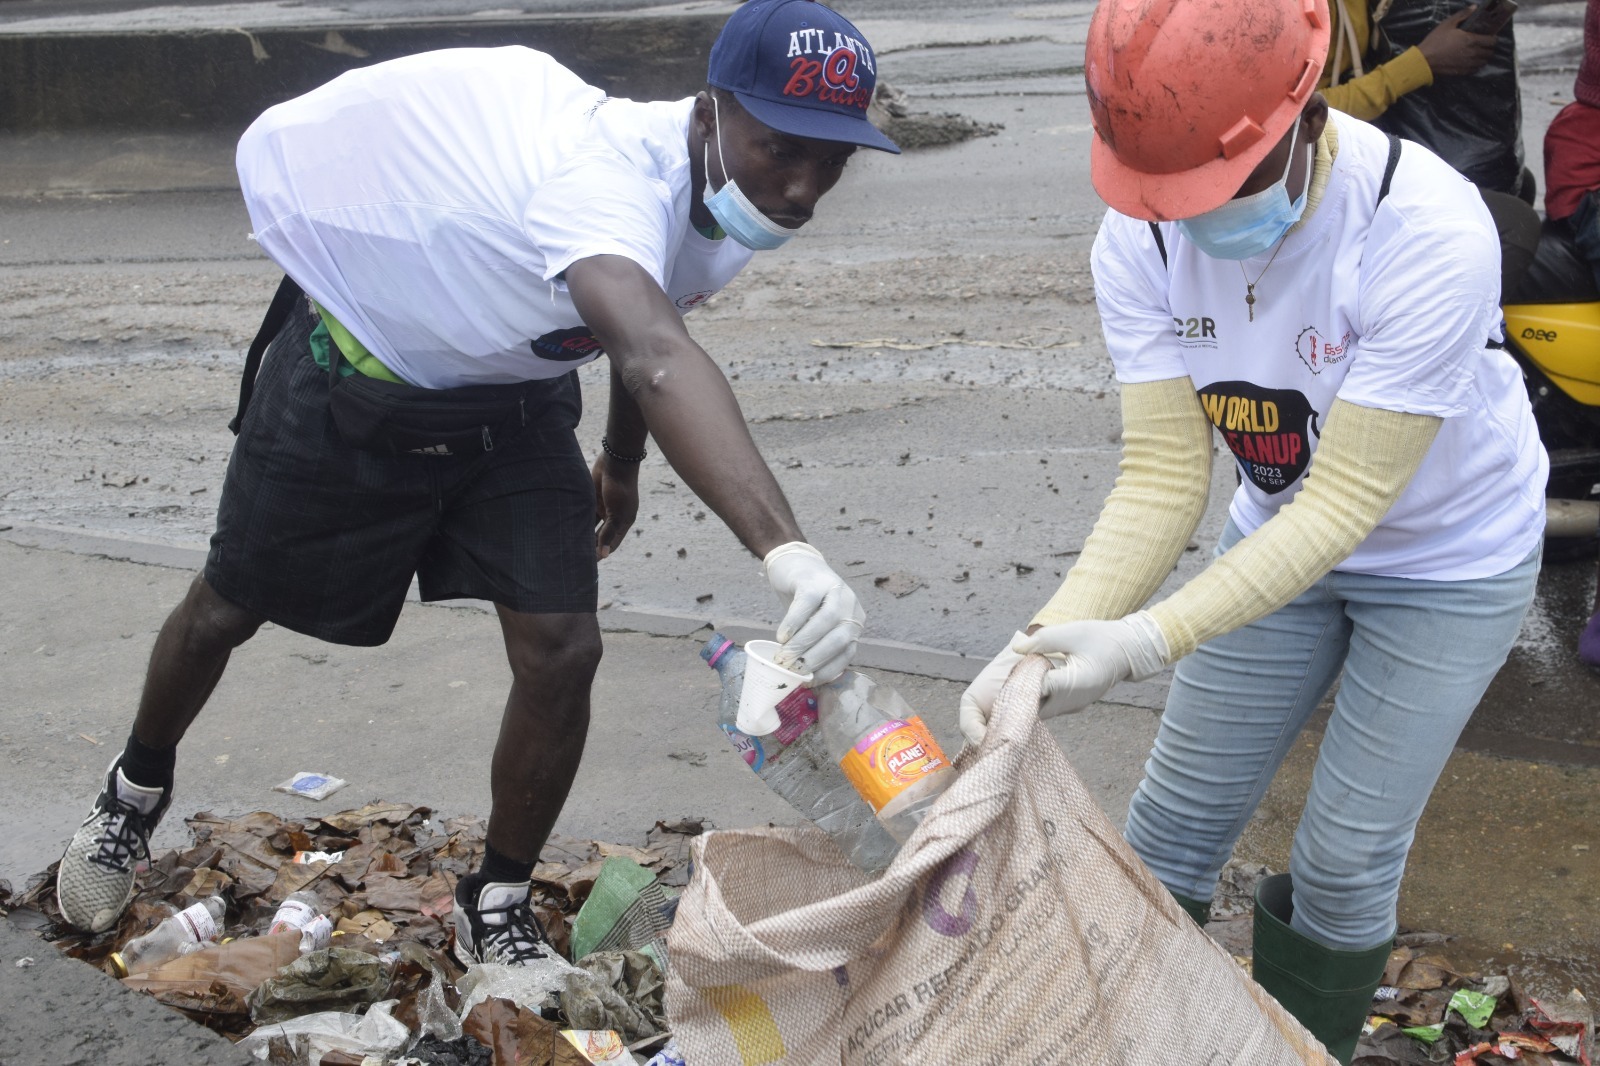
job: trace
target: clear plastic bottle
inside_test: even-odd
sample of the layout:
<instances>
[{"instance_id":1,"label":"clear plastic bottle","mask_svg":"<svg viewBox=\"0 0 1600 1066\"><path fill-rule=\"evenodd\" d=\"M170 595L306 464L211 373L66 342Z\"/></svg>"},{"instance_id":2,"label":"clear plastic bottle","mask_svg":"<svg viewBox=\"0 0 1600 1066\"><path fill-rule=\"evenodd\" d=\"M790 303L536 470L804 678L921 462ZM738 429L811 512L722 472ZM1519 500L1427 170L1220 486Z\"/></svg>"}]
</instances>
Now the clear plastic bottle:
<instances>
[{"instance_id":1,"label":"clear plastic bottle","mask_svg":"<svg viewBox=\"0 0 1600 1066\"><path fill-rule=\"evenodd\" d=\"M196 949L160 964L132 974L128 983L130 987L166 990L184 988L200 994L217 981L233 989L242 1001L257 986L300 957L301 933L290 930L279 933L228 941L224 943L197 945Z\"/></svg>"},{"instance_id":2,"label":"clear plastic bottle","mask_svg":"<svg viewBox=\"0 0 1600 1066\"><path fill-rule=\"evenodd\" d=\"M267 935L273 935L285 932L296 932L301 938L301 952L306 953L328 947L333 929L331 918L317 913L317 897L310 892L300 891L292 893L284 899L275 913Z\"/></svg>"},{"instance_id":3,"label":"clear plastic bottle","mask_svg":"<svg viewBox=\"0 0 1600 1066\"><path fill-rule=\"evenodd\" d=\"M859 672L846 670L839 678L817 689L820 729L828 751L892 837L903 845L956 775L951 762L920 718L896 691Z\"/></svg>"},{"instance_id":4,"label":"clear plastic bottle","mask_svg":"<svg viewBox=\"0 0 1600 1066\"><path fill-rule=\"evenodd\" d=\"M290 930L299 931L317 917L317 898L309 892L299 891L290 894L278 905L267 934L276 934Z\"/></svg>"},{"instance_id":5,"label":"clear plastic bottle","mask_svg":"<svg viewBox=\"0 0 1600 1066\"><path fill-rule=\"evenodd\" d=\"M702 650L701 657L718 672L722 686L718 723L746 763L771 789L831 836L854 865L873 873L886 867L899 847L848 780L836 759L830 755L817 724L817 701L810 689L798 689L779 705L780 726L774 733L753 738L737 730L736 721L746 658L744 651L720 633L714 633Z\"/></svg>"},{"instance_id":6,"label":"clear plastic bottle","mask_svg":"<svg viewBox=\"0 0 1600 1066\"><path fill-rule=\"evenodd\" d=\"M168 960L195 950L217 939L226 910L225 900L212 895L165 919L152 930L127 942L119 952L112 953L110 960L120 978L151 969Z\"/></svg>"}]
</instances>

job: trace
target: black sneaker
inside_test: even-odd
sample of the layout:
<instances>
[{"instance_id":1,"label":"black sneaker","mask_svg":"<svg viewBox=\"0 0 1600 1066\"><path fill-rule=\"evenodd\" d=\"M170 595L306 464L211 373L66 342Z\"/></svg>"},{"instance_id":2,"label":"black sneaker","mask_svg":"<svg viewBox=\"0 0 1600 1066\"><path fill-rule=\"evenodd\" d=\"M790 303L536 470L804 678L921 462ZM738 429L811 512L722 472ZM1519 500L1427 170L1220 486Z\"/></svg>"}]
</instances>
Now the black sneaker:
<instances>
[{"instance_id":1,"label":"black sneaker","mask_svg":"<svg viewBox=\"0 0 1600 1066\"><path fill-rule=\"evenodd\" d=\"M531 908L531 884L525 881L518 883L486 883L478 890L476 904L462 900L462 889L470 890L466 881L459 885L452 916L455 932L454 954L457 961L465 967L477 962L510 965L526 965L538 961L560 957Z\"/></svg>"},{"instance_id":2,"label":"black sneaker","mask_svg":"<svg viewBox=\"0 0 1600 1066\"><path fill-rule=\"evenodd\" d=\"M107 772L106 782L91 811L67 847L58 867L57 901L64 918L75 927L88 932L101 932L115 925L133 894L137 862L149 860L149 839L171 802L171 789L148 788L130 783L115 760Z\"/></svg>"}]
</instances>

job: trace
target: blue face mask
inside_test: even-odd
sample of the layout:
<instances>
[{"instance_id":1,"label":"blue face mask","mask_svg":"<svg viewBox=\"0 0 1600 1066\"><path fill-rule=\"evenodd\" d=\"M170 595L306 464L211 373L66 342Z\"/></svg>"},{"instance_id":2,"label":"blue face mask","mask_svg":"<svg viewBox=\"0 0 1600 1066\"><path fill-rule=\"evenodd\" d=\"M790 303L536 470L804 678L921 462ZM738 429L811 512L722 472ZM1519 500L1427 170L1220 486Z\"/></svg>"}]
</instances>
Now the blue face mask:
<instances>
[{"instance_id":1,"label":"blue face mask","mask_svg":"<svg viewBox=\"0 0 1600 1066\"><path fill-rule=\"evenodd\" d=\"M716 118L716 132L719 160L726 179L722 187L713 194L710 189L709 150L707 146L705 161L706 186L703 201L721 228L740 245L753 250L771 250L779 247L793 237L794 231L781 226L767 217L751 203L727 172L720 139L720 113L718 108ZM714 109L718 107L713 94Z\"/></svg>"},{"instance_id":2,"label":"blue face mask","mask_svg":"<svg viewBox=\"0 0 1600 1066\"><path fill-rule=\"evenodd\" d=\"M1255 194L1230 200L1217 208L1197 216L1177 222L1180 232L1209 256L1219 259L1242 260L1263 254L1273 247L1302 216L1306 202L1305 190L1291 203L1287 190L1287 180L1293 160L1299 125L1297 120L1291 139L1291 147L1283 176L1272 186Z\"/></svg>"}]
</instances>

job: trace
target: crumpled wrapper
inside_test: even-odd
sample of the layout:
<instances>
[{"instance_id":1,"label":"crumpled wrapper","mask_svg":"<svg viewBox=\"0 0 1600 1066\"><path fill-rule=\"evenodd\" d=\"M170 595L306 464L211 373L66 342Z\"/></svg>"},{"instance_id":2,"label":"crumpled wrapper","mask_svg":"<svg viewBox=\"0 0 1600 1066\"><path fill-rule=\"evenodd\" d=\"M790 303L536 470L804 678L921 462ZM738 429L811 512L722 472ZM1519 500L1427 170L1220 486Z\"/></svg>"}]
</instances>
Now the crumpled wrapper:
<instances>
[{"instance_id":1,"label":"crumpled wrapper","mask_svg":"<svg viewBox=\"0 0 1600 1066\"><path fill-rule=\"evenodd\" d=\"M340 948L331 948L302 956L256 988L246 999L252 1020L258 1025L281 1022L317 1011L352 1010L381 1000L388 989L389 975L378 958L362 952Z\"/></svg>"},{"instance_id":2,"label":"crumpled wrapper","mask_svg":"<svg viewBox=\"0 0 1600 1066\"><path fill-rule=\"evenodd\" d=\"M664 981L660 967L648 954L636 951L608 951L591 953L576 964L593 977L593 981L571 980L560 996L561 1009L573 1028L614 1030L622 1034L631 1043L666 1030L663 1007Z\"/></svg>"},{"instance_id":3,"label":"crumpled wrapper","mask_svg":"<svg viewBox=\"0 0 1600 1066\"><path fill-rule=\"evenodd\" d=\"M555 957L523 965L475 964L455 983L461 999L460 1016L464 1019L481 1003L492 998L506 1000L543 1017L559 1011L573 1029L616 1030L630 1043L662 1031L661 1006L663 977L651 958L638 952L606 952L587 957L577 966ZM633 995L642 996L642 1003L630 1000Z\"/></svg>"}]
</instances>

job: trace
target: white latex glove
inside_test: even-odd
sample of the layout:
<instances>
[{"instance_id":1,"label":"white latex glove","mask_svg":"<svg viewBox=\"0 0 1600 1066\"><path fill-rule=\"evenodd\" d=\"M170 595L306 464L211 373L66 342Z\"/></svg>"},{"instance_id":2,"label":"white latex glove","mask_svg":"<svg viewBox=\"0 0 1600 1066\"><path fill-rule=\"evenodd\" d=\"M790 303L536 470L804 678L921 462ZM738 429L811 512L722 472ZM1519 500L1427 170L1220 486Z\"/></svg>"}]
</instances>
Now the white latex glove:
<instances>
[{"instance_id":1,"label":"white latex glove","mask_svg":"<svg viewBox=\"0 0 1600 1066\"><path fill-rule=\"evenodd\" d=\"M1023 660L1024 656L1016 652L1009 645L997 654L966 689L960 699L958 720L961 732L969 744L976 746L982 742L995 700L1014 667ZM1027 639L1025 634L1019 631L1012 637L1012 643Z\"/></svg>"},{"instance_id":2,"label":"white latex glove","mask_svg":"<svg viewBox=\"0 0 1600 1066\"><path fill-rule=\"evenodd\" d=\"M1147 679L1165 668L1170 652L1164 635L1148 612L1141 611L1113 621L1079 621L1044 627L1032 634L1013 641L1010 650L1020 655L1035 653L1065 656L1062 664L1051 669L1044 678L1040 713L1042 718L1077 711L1097 701L1118 681Z\"/></svg>"},{"instance_id":3,"label":"white latex glove","mask_svg":"<svg viewBox=\"0 0 1600 1066\"><path fill-rule=\"evenodd\" d=\"M864 621L864 610L850 587L830 568L817 548L802 542L789 542L772 549L763 560L763 573L786 606L786 613L775 634L781 646L777 659L799 672L813 672L815 684L824 684L839 677L853 656Z\"/></svg>"}]
</instances>

